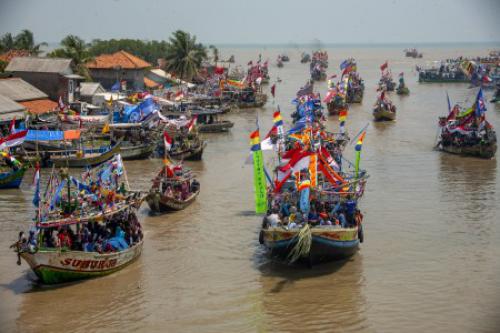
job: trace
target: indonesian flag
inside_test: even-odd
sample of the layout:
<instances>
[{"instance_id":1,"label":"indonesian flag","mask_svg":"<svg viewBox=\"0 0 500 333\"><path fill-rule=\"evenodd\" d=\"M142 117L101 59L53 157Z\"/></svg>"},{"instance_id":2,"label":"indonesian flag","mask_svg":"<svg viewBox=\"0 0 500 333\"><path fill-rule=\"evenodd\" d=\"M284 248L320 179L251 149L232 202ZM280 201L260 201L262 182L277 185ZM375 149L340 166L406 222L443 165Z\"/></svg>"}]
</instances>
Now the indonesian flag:
<instances>
[{"instance_id":1,"label":"indonesian flag","mask_svg":"<svg viewBox=\"0 0 500 333\"><path fill-rule=\"evenodd\" d=\"M385 63L380 66L380 70L383 71L388 68L388 61L385 62Z\"/></svg>"},{"instance_id":2,"label":"indonesian flag","mask_svg":"<svg viewBox=\"0 0 500 333\"><path fill-rule=\"evenodd\" d=\"M22 144L25 140L25 138L28 132L28 130L24 130L17 132L10 135L6 137L0 139L0 150L13 147Z\"/></svg>"},{"instance_id":3,"label":"indonesian flag","mask_svg":"<svg viewBox=\"0 0 500 333\"><path fill-rule=\"evenodd\" d=\"M175 99L176 101L181 100L184 98L184 94L182 90L179 90L175 95Z\"/></svg>"},{"instance_id":4,"label":"indonesian flag","mask_svg":"<svg viewBox=\"0 0 500 333\"><path fill-rule=\"evenodd\" d=\"M322 147L320 149L320 153L322 157L329 166L335 171L340 171L340 168L338 164L328 151L326 148Z\"/></svg>"},{"instance_id":5,"label":"indonesian flag","mask_svg":"<svg viewBox=\"0 0 500 333\"><path fill-rule=\"evenodd\" d=\"M9 132L10 134L14 134L16 130L15 127L16 118L14 117L11 121L10 125L9 126Z\"/></svg>"},{"instance_id":6,"label":"indonesian flag","mask_svg":"<svg viewBox=\"0 0 500 333\"><path fill-rule=\"evenodd\" d=\"M191 131L194 127L196 124L197 118L196 114L195 116L192 116L192 118L188 124L187 123L188 132L192 132Z\"/></svg>"},{"instance_id":7,"label":"indonesian flag","mask_svg":"<svg viewBox=\"0 0 500 333\"><path fill-rule=\"evenodd\" d=\"M492 80L488 75L484 75L486 76L483 76L482 80L484 83L488 83L492 82Z\"/></svg>"},{"instance_id":8,"label":"indonesian flag","mask_svg":"<svg viewBox=\"0 0 500 333\"><path fill-rule=\"evenodd\" d=\"M286 176L286 178L292 173L301 171L303 169L308 169L310 162L310 156L312 153L308 151L300 151L295 153L287 164L283 166L278 168L278 180L283 180Z\"/></svg>"},{"instance_id":9,"label":"indonesian flag","mask_svg":"<svg viewBox=\"0 0 500 333\"><path fill-rule=\"evenodd\" d=\"M172 146L172 140L170 136L169 136L167 132L164 132L163 137L164 135L164 143L165 151L170 151Z\"/></svg>"},{"instance_id":10,"label":"indonesian flag","mask_svg":"<svg viewBox=\"0 0 500 333\"><path fill-rule=\"evenodd\" d=\"M65 105L62 99L62 96L60 96L58 102L59 109L60 111L64 111L65 107Z\"/></svg>"}]
</instances>

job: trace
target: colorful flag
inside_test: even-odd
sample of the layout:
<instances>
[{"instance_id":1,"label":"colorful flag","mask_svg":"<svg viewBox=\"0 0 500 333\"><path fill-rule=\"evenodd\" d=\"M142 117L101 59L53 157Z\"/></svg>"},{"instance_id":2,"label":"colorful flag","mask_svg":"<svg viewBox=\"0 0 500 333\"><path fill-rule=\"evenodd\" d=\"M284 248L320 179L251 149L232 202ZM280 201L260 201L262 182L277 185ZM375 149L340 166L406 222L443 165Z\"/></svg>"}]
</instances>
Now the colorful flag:
<instances>
[{"instance_id":1,"label":"colorful flag","mask_svg":"<svg viewBox=\"0 0 500 333\"><path fill-rule=\"evenodd\" d=\"M258 129L251 133L250 138L251 151L253 152L254 178L255 204L255 212L258 214L266 213L267 209L267 202L266 183L264 169L264 164L262 152L260 148L260 138L259 129Z\"/></svg>"},{"instance_id":2,"label":"colorful flag","mask_svg":"<svg viewBox=\"0 0 500 333\"><path fill-rule=\"evenodd\" d=\"M280 127L278 126L283 126L283 121L281 115L280 110L278 110L274 112L273 117L274 126Z\"/></svg>"},{"instance_id":3,"label":"colorful flag","mask_svg":"<svg viewBox=\"0 0 500 333\"><path fill-rule=\"evenodd\" d=\"M388 61L385 62L385 63L380 66L380 70L383 71L388 68Z\"/></svg>"},{"instance_id":4,"label":"colorful flag","mask_svg":"<svg viewBox=\"0 0 500 333\"><path fill-rule=\"evenodd\" d=\"M110 129L109 123L107 123L103 126L102 133L103 134L109 133Z\"/></svg>"},{"instance_id":5,"label":"colorful flag","mask_svg":"<svg viewBox=\"0 0 500 333\"><path fill-rule=\"evenodd\" d=\"M356 153L355 170L356 178L358 177L359 173L359 168L361 152L363 141L366 134L366 131L362 133L357 142L355 148Z\"/></svg>"},{"instance_id":6,"label":"colorful flag","mask_svg":"<svg viewBox=\"0 0 500 333\"><path fill-rule=\"evenodd\" d=\"M38 207L40 202L40 166L38 162L37 162L35 166L35 170L34 174L33 183L35 186L35 191L34 196L32 202L34 206Z\"/></svg>"},{"instance_id":7,"label":"colorful flag","mask_svg":"<svg viewBox=\"0 0 500 333\"><path fill-rule=\"evenodd\" d=\"M196 125L197 119L197 115L193 115L190 121L187 126L188 130L188 132L191 132L195 125Z\"/></svg>"},{"instance_id":8,"label":"colorful flag","mask_svg":"<svg viewBox=\"0 0 500 333\"><path fill-rule=\"evenodd\" d=\"M483 94L482 89L483 88L480 88L476 99L476 106L475 113L477 117L479 117L483 115L487 110Z\"/></svg>"},{"instance_id":9,"label":"colorful flag","mask_svg":"<svg viewBox=\"0 0 500 333\"><path fill-rule=\"evenodd\" d=\"M28 130L22 130L8 136L0 139L0 150L13 147L22 144L25 140Z\"/></svg>"},{"instance_id":10,"label":"colorful flag","mask_svg":"<svg viewBox=\"0 0 500 333\"><path fill-rule=\"evenodd\" d=\"M166 152L170 151L170 150L172 146L172 140L171 138L166 131L165 131L163 135L164 137L164 144L165 150Z\"/></svg>"},{"instance_id":11,"label":"colorful flag","mask_svg":"<svg viewBox=\"0 0 500 333\"><path fill-rule=\"evenodd\" d=\"M318 183L317 170L318 159L318 155L315 153L310 156L309 170L310 180L311 178L310 184L312 187L316 187Z\"/></svg>"},{"instance_id":12,"label":"colorful flag","mask_svg":"<svg viewBox=\"0 0 500 333\"><path fill-rule=\"evenodd\" d=\"M303 180L299 185L299 189L302 188L302 190L300 190L300 194L299 205L300 209L304 215L309 213L310 207L309 197L310 193L310 181L308 180Z\"/></svg>"}]
</instances>

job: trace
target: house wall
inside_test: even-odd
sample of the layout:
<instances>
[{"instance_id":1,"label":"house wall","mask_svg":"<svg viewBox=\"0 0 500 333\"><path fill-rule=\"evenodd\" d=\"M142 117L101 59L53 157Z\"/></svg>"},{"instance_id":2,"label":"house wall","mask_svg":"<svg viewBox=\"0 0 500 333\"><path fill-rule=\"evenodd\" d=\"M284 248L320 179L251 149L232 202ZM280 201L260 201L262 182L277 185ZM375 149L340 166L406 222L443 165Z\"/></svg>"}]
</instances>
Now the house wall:
<instances>
[{"instance_id":1,"label":"house wall","mask_svg":"<svg viewBox=\"0 0 500 333\"><path fill-rule=\"evenodd\" d=\"M94 81L99 82L104 88L109 90L117 81L121 81L125 80L127 83L127 89L138 90L144 90L144 69L123 69L119 70L111 69L89 69L91 75Z\"/></svg>"},{"instance_id":2,"label":"house wall","mask_svg":"<svg viewBox=\"0 0 500 333\"><path fill-rule=\"evenodd\" d=\"M49 99L56 101L58 100L60 96L63 97L64 102L68 103L67 99L68 93L68 80L63 76L57 73L50 73L28 72L12 72L14 77L18 77L29 83L48 95Z\"/></svg>"}]
</instances>

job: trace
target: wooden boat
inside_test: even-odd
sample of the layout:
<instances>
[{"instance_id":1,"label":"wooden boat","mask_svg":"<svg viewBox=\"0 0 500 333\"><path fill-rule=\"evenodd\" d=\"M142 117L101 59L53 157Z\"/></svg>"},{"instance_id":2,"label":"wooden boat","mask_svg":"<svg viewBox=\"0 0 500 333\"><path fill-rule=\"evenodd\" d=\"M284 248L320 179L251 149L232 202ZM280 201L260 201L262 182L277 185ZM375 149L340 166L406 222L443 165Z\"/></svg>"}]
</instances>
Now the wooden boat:
<instances>
[{"instance_id":1,"label":"wooden boat","mask_svg":"<svg viewBox=\"0 0 500 333\"><path fill-rule=\"evenodd\" d=\"M282 62L279 58L277 61L277 66L278 68L282 68L284 66L283 61Z\"/></svg>"},{"instance_id":2,"label":"wooden boat","mask_svg":"<svg viewBox=\"0 0 500 333\"><path fill-rule=\"evenodd\" d=\"M168 165L164 167L153 181L153 185L146 199L147 202L151 210L156 213L182 210L192 203L200 193L200 184L195 179L191 171L189 170L183 169L176 171L175 170L178 166L172 168ZM183 199L181 195L179 191L177 196L174 191L175 187L180 187L183 185L188 186L188 195ZM171 190L170 194L166 193Z\"/></svg>"},{"instance_id":3,"label":"wooden boat","mask_svg":"<svg viewBox=\"0 0 500 333\"><path fill-rule=\"evenodd\" d=\"M423 54L418 52L417 49L413 48L409 49L405 49L405 55L406 57L417 58L422 58L423 56Z\"/></svg>"},{"instance_id":4,"label":"wooden boat","mask_svg":"<svg viewBox=\"0 0 500 333\"><path fill-rule=\"evenodd\" d=\"M430 69L424 70L419 71L419 82L424 83L467 83L471 80L459 69L453 70L448 71L450 72L441 72L437 69Z\"/></svg>"},{"instance_id":5,"label":"wooden boat","mask_svg":"<svg viewBox=\"0 0 500 333\"><path fill-rule=\"evenodd\" d=\"M134 261L141 255L143 246L143 240L123 251L106 253L75 251L60 249L41 249L34 253L26 252L20 252L20 257L25 260L41 281L45 284L56 284L103 276L113 273L125 267Z\"/></svg>"},{"instance_id":6,"label":"wooden boat","mask_svg":"<svg viewBox=\"0 0 500 333\"><path fill-rule=\"evenodd\" d=\"M361 225L348 228L344 228L336 226L326 226L310 227L306 225L309 230L307 237L311 239L309 251L299 259L305 260L309 262L318 262L343 259L350 257L356 253L363 238ZM260 237L260 241L270 252L271 256L281 259L286 259L290 257L292 251L299 241L299 233L301 229L296 229L288 230L282 227L270 227L272 228L262 229Z\"/></svg>"},{"instance_id":7,"label":"wooden boat","mask_svg":"<svg viewBox=\"0 0 500 333\"><path fill-rule=\"evenodd\" d=\"M179 160L183 160L198 161L202 159L203 151L206 145L206 142L200 140L200 141L196 143L185 148L180 147L176 149L175 148L170 151L170 156L174 159Z\"/></svg>"},{"instance_id":8,"label":"wooden boat","mask_svg":"<svg viewBox=\"0 0 500 333\"><path fill-rule=\"evenodd\" d=\"M410 92L408 88L409 87L403 86L404 87L398 86L397 90L396 91L397 94L400 95L408 95Z\"/></svg>"},{"instance_id":9,"label":"wooden boat","mask_svg":"<svg viewBox=\"0 0 500 333\"><path fill-rule=\"evenodd\" d=\"M307 63L311 61L310 55L307 53L302 53L301 59L301 63Z\"/></svg>"},{"instance_id":10,"label":"wooden boat","mask_svg":"<svg viewBox=\"0 0 500 333\"><path fill-rule=\"evenodd\" d=\"M377 104L373 110L373 115L376 121L392 121L396 119L396 108L393 104L391 109L388 108L386 102L382 105L381 103L377 103Z\"/></svg>"},{"instance_id":11,"label":"wooden boat","mask_svg":"<svg viewBox=\"0 0 500 333\"><path fill-rule=\"evenodd\" d=\"M150 143L140 144L129 144L126 142L121 142L120 147L120 153L123 160L134 160L145 159L151 156L155 148L155 145Z\"/></svg>"},{"instance_id":12,"label":"wooden boat","mask_svg":"<svg viewBox=\"0 0 500 333\"><path fill-rule=\"evenodd\" d=\"M290 60L290 58L286 55L281 55L281 60L284 62L289 62Z\"/></svg>"},{"instance_id":13,"label":"wooden boat","mask_svg":"<svg viewBox=\"0 0 500 333\"><path fill-rule=\"evenodd\" d=\"M453 154L464 155L478 157L482 158L489 159L493 158L496 154L497 146L496 142L490 142L488 143L480 143L469 146L458 146L450 144L440 144L439 147L440 150Z\"/></svg>"},{"instance_id":14,"label":"wooden boat","mask_svg":"<svg viewBox=\"0 0 500 333\"><path fill-rule=\"evenodd\" d=\"M120 142L111 147L105 147L98 149L86 149L83 156L78 150L52 151L44 151L40 154L36 152L25 152L23 158L30 161L41 160L41 167L48 167L53 166L58 167L83 168L89 166L95 166L109 160L116 154L120 152Z\"/></svg>"},{"instance_id":15,"label":"wooden boat","mask_svg":"<svg viewBox=\"0 0 500 333\"><path fill-rule=\"evenodd\" d=\"M9 154L5 152L0 152L0 156L5 160L5 166L0 166L0 189L6 189L19 188L26 170L26 166Z\"/></svg>"},{"instance_id":16,"label":"wooden boat","mask_svg":"<svg viewBox=\"0 0 500 333\"><path fill-rule=\"evenodd\" d=\"M396 83L392 80L392 78L387 79L381 78L379 82L379 90L392 91L394 91L396 87Z\"/></svg>"},{"instance_id":17,"label":"wooden boat","mask_svg":"<svg viewBox=\"0 0 500 333\"><path fill-rule=\"evenodd\" d=\"M219 119L222 112L218 110L204 109L195 109L191 111L192 116L196 115L197 119L197 128L199 132L210 133L228 132L234 125L234 122Z\"/></svg>"},{"instance_id":18,"label":"wooden boat","mask_svg":"<svg viewBox=\"0 0 500 333\"><path fill-rule=\"evenodd\" d=\"M329 115L338 115L341 110L345 108L346 108L346 104L344 100L341 96L335 96L332 100L327 103L327 107Z\"/></svg>"},{"instance_id":19,"label":"wooden boat","mask_svg":"<svg viewBox=\"0 0 500 333\"><path fill-rule=\"evenodd\" d=\"M202 124L198 123L198 128L199 132L206 133L215 133L226 132L230 130L234 125L231 121L223 120L214 123L208 124Z\"/></svg>"},{"instance_id":20,"label":"wooden boat","mask_svg":"<svg viewBox=\"0 0 500 333\"><path fill-rule=\"evenodd\" d=\"M364 85L361 85L357 87L352 89L348 89L347 96L347 103L361 103L363 98L364 92Z\"/></svg>"}]
</instances>

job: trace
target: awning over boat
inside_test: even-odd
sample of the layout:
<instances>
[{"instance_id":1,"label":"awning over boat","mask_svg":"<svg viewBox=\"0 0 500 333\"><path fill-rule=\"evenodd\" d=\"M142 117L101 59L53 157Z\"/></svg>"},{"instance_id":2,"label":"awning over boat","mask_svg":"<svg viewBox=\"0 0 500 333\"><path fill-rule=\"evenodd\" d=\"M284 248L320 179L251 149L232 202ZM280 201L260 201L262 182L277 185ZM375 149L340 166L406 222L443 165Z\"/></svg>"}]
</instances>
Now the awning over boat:
<instances>
[{"instance_id":1,"label":"awning over boat","mask_svg":"<svg viewBox=\"0 0 500 333\"><path fill-rule=\"evenodd\" d=\"M29 130L26 136L26 141L54 141L71 140L75 140L79 139L81 134L80 130L55 131L43 130Z\"/></svg>"}]
</instances>

